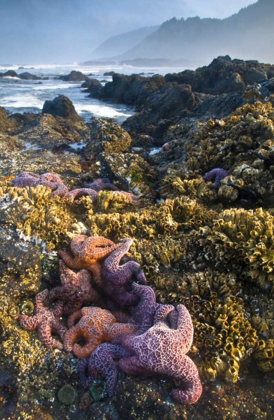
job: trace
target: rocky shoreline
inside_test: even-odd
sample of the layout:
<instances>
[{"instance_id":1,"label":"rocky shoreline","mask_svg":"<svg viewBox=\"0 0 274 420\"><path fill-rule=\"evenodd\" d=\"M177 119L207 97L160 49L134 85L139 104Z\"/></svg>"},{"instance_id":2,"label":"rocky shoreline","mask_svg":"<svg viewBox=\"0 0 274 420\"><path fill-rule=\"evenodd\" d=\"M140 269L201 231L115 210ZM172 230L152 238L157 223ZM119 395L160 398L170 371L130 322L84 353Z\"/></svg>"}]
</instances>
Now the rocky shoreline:
<instances>
[{"instance_id":1,"label":"rocky shoreline","mask_svg":"<svg viewBox=\"0 0 274 420\"><path fill-rule=\"evenodd\" d=\"M68 98L61 96L46 102L41 114L9 114L0 106L0 227L2 238L0 249L0 328L2 337L0 359L0 418L45 419L69 418L88 419L140 419L144 418L185 419L271 419L273 415L274 323L273 231L274 227L273 193L274 91L273 66L220 57L208 67L172 75L150 77L113 75L113 81L101 87L94 81L89 85L90 94L135 105L138 112L119 126L111 120L95 118L85 125ZM203 395L193 406L178 405L168 397L174 381L161 376L149 378L129 376L120 371L116 394L110 399L105 395L103 380L96 380L87 392L79 384L76 359L72 353L47 348L38 340L36 332L23 330L16 320L20 314L33 315L35 295L46 288L50 290L60 284L57 252L61 249L68 249L72 238L78 235L102 236L116 242L126 237L133 238L133 243L125 260L135 260L144 271L149 284L154 290L159 304L184 304L190 312L194 328L194 343L189 353L198 368L203 384ZM57 173L69 190L78 189L99 178L108 178L116 188L140 197L136 202L113 191L99 191L96 202L85 195L70 203L65 197L53 197L51 189L44 185L16 188L11 181L24 171L40 174ZM204 175L212 171L223 171L219 180ZM65 401L72 391L74 397L71 404Z\"/></svg>"}]
</instances>

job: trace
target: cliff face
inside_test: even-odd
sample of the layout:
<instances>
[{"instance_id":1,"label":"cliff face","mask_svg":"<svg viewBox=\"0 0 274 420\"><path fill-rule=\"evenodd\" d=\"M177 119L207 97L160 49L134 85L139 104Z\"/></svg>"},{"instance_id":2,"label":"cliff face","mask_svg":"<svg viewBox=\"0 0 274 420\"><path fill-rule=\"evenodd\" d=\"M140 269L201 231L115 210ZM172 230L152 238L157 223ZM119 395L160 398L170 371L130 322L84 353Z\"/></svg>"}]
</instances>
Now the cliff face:
<instances>
[{"instance_id":1,"label":"cliff face","mask_svg":"<svg viewBox=\"0 0 274 420\"><path fill-rule=\"evenodd\" d=\"M150 34L159 29L160 26L153 26L151 27L146 27L142 28L115 36L109 38L96 48L91 55L91 59L95 59L110 58L122 54L128 50L134 47L144 40Z\"/></svg>"},{"instance_id":2,"label":"cliff face","mask_svg":"<svg viewBox=\"0 0 274 420\"><path fill-rule=\"evenodd\" d=\"M178 20L175 18L163 23L159 29L148 36L139 44L120 57L122 59L132 59L137 57L152 58L160 57L170 59L180 59L197 60L205 62L209 62L215 56L228 54L232 56L240 56L245 59L257 59L261 61L265 61L274 62L274 51L272 47L274 39L273 23L274 17L274 4L273 0L259 0L258 2L240 10L237 14L223 20L217 19L201 19L198 17Z\"/></svg>"}]
</instances>

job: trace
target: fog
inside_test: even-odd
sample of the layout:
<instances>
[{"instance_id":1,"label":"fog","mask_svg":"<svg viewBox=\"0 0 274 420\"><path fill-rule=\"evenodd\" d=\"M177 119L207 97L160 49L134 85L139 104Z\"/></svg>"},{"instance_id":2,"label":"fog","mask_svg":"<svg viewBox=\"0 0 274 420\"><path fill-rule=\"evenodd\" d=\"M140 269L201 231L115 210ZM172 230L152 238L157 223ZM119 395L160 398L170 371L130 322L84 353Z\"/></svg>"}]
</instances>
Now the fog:
<instances>
[{"instance_id":1,"label":"fog","mask_svg":"<svg viewBox=\"0 0 274 420\"><path fill-rule=\"evenodd\" d=\"M0 63L69 63L87 60L91 57L91 52L108 37L143 27L157 25L173 17L182 18L193 16L223 18L237 12L241 8L255 2L251 0L210 0L206 1L200 0L112 0L0 0Z\"/></svg>"}]
</instances>

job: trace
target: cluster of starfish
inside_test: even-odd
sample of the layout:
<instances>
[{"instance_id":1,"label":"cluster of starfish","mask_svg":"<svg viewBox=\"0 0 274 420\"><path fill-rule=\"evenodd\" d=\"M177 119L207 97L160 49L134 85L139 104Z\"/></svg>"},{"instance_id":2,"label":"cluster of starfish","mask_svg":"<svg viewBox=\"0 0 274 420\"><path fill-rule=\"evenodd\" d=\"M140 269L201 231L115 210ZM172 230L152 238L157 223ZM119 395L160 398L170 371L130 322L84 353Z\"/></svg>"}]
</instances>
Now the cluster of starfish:
<instances>
[{"instance_id":1,"label":"cluster of starfish","mask_svg":"<svg viewBox=\"0 0 274 420\"><path fill-rule=\"evenodd\" d=\"M196 366L186 354L192 345L193 335L193 327L189 311L182 305L175 306L158 304L153 289L145 284L146 280L144 273L136 262L130 261L120 264L122 259L132 244L131 238L123 239L118 245L103 237L89 237L82 235L74 238L71 243L71 253L59 250L59 266L61 285L49 290L45 290L36 296L36 314L33 316L19 315L19 322L22 327L29 330L37 329L38 337L49 347L54 347L68 351L73 351L76 356L82 359L79 364L81 384L86 388L97 375L103 375L106 380L108 395L113 396L117 380L117 366L114 359L119 359L118 365L125 373L135 375L146 375L163 374L173 378L177 386L172 392L172 398L181 403L194 403L200 398L202 387ZM52 337L52 333L58 334L62 343ZM68 317L66 327L62 321L62 316ZM84 306L90 303L94 306Z\"/></svg>"},{"instance_id":2,"label":"cluster of starfish","mask_svg":"<svg viewBox=\"0 0 274 420\"><path fill-rule=\"evenodd\" d=\"M121 191L115 186L112 184L108 178L100 178L89 184L88 183L84 183L85 188L80 188L69 191L67 187L58 175L51 173L47 173L40 175L36 174L32 172L23 172L11 181L15 187L22 188L27 187L35 187L38 185L42 185L47 187L52 190L51 196L54 197L58 196L63 197L73 202L77 198L86 195L90 196L93 202L95 203L97 198L98 192L102 190L111 190L115 192L115 194L121 194L126 196L133 202L138 201L140 197L138 197L129 192Z\"/></svg>"}]
</instances>

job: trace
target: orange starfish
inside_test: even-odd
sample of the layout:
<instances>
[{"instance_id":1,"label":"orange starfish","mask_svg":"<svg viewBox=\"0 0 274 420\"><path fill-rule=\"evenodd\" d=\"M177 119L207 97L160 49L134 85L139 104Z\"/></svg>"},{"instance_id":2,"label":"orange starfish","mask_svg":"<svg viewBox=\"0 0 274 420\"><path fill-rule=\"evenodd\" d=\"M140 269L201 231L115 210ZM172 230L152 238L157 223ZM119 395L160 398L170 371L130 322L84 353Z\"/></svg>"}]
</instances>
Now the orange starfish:
<instances>
[{"instance_id":1,"label":"orange starfish","mask_svg":"<svg viewBox=\"0 0 274 420\"><path fill-rule=\"evenodd\" d=\"M77 357L82 358L90 356L97 346L106 341L110 341L122 334L127 334L136 332L137 328L134 324L118 323L110 311L95 307L85 307L71 315L69 318L68 323L70 325L77 319L81 318L77 324L68 330L64 336L63 344L66 351L73 351ZM86 343L82 346L76 342L81 338L85 338Z\"/></svg>"},{"instance_id":2,"label":"orange starfish","mask_svg":"<svg viewBox=\"0 0 274 420\"><path fill-rule=\"evenodd\" d=\"M71 249L73 256L66 252L61 250L58 251L58 255L62 258L66 265L74 269L86 269L92 272L94 281L97 285L102 286L101 273L101 267L98 261L108 256L113 251L118 248L122 244L114 244L112 241L100 236L96 237L89 237L85 235L81 235L72 239L71 244Z\"/></svg>"}]
</instances>

